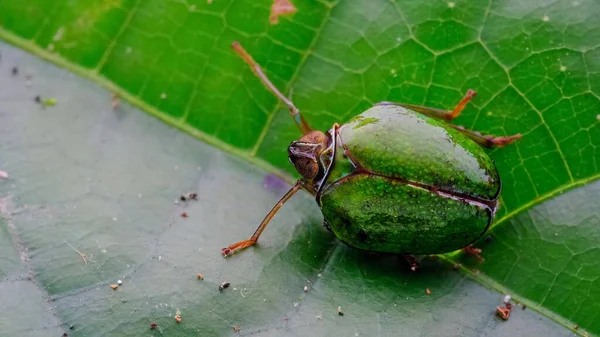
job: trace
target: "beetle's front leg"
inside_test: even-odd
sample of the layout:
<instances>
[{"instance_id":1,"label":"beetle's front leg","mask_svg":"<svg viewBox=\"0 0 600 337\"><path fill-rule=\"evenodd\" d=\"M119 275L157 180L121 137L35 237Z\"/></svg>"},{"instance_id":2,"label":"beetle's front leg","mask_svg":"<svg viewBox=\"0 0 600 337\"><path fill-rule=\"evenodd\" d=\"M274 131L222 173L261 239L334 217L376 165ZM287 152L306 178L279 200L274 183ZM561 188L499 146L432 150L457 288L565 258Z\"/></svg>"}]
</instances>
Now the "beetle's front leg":
<instances>
[{"instance_id":1,"label":"beetle's front leg","mask_svg":"<svg viewBox=\"0 0 600 337\"><path fill-rule=\"evenodd\" d=\"M270 221L278 211L296 192L302 188L303 184L303 180L298 180L294 186L285 194L271 210L266 216L255 231L253 235L249 239L237 242L227 247L222 249L222 255L226 257L232 254L236 251L254 245Z\"/></svg>"}]
</instances>

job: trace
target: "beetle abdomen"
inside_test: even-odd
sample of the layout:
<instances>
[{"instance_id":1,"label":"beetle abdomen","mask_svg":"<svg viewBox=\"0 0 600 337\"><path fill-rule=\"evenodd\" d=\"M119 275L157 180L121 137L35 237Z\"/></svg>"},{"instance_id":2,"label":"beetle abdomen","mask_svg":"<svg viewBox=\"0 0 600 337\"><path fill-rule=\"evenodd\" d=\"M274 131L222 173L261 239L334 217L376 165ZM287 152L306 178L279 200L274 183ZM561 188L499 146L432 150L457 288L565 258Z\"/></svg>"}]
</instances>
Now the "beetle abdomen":
<instances>
[{"instance_id":1,"label":"beetle abdomen","mask_svg":"<svg viewBox=\"0 0 600 337\"><path fill-rule=\"evenodd\" d=\"M368 171L383 176L417 182L444 190L489 200L496 200L500 191L500 181L494 164L481 147L464 135L444 123L400 106L388 105L378 105L357 116L339 129L340 138L347 155L358 165Z\"/></svg>"},{"instance_id":2,"label":"beetle abdomen","mask_svg":"<svg viewBox=\"0 0 600 337\"><path fill-rule=\"evenodd\" d=\"M465 247L485 233L491 222L495 201L490 206L480 202L466 200L450 195L442 195L437 192L394 179L365 173L357 173L346 177L331 185L318 196L324 217L334 233L340 240L353 247L371 251L410 254L432 254L452 251Z\"/></svg>"}]
</instances>

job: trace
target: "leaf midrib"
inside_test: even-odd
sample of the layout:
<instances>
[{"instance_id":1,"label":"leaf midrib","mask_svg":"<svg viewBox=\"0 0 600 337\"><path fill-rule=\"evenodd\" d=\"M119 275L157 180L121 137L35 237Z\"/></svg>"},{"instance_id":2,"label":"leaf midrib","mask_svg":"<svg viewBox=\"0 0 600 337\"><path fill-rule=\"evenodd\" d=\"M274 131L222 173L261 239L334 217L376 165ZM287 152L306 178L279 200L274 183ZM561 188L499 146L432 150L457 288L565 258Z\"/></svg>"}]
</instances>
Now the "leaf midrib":
<instances>
[{"instance_id":1,"label":"leaf midrib","mask_svg":"<svg viewBox=\"0 0 600 337\"><path fill-rule=\"evenodd\" d=\"M243 159L256 166L266 171L277 175L291 183L295 180L286 172L255 156L255 150L249 151L241 150L215 137L192 127L179 118L175 118L168 115L125 90L101 75L94 69L88 69L73 63L57 54L50 52L31 41L20 37L0 27L0 37L5 41L68 70L78 75L96 82L132 105L146 112L164 122L183 131L220 150ZM490 230L519 214L555 196L573 188L592 182L600 178L600 174L578 180L573 180L569 183L536 198L507 214L496 221ZM516 294L511 296L520 302L526 304L541 314L559 323L580 336L585 336L582 332L572 328L566 319ZM467 276L484 286L492 289L501 293L507 293L509 289L490 278L481 274L477 275L466 268L462 267L459 269ZM298 68L285 89L292 87L312 48L317 42L321 29L302 58L302 63ZM458 251L441 257L445 261L453 265L456 263L456 257L462 252ZM268 125L277 112L279 108L279 103L270 114ZM333 4L328 12L328 16L336 5ZM329 259L324 260L324 266L328 264ZM261 134L266 133L267 125Z\"/></svg>"}]
</instances>

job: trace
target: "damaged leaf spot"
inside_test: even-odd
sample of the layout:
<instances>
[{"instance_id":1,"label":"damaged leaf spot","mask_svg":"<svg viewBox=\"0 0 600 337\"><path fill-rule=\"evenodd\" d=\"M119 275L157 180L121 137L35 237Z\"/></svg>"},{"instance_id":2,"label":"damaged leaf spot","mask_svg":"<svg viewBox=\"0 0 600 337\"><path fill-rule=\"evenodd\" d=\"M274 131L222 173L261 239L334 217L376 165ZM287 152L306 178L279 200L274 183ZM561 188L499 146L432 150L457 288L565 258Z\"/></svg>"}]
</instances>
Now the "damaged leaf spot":
<instances>
[{"instance_id":1,"label":"damaged leaf spot","mask_svg":"<svg viewBox=\"0 0 600 337\"><path fill-rule=\"evenodd\" d=\"M269 20L271 24L277 24L279 21L279 16L296 13L297 9L290 0L274 0L273 4L271 8L271 14Z\"/></svg>"}]
</instances>

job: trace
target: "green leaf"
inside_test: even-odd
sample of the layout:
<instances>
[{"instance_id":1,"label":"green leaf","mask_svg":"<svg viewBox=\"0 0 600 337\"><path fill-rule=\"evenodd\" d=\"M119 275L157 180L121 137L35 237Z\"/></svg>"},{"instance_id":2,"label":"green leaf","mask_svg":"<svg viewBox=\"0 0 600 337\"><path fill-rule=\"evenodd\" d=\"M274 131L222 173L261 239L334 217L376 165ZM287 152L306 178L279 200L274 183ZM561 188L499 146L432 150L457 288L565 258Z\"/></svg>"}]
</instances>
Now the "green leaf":
<instances>
[{"instance_id":1,"label":"green leaf","mask_svg":"<svg viewBox=\"0 0 600 337\"><path fill-rule=\"evenodd\" d=\"M18 64L24 75L14 76L0 70L0 90L4 104L0 111L0 161L10 178L0 180L0 211L2 215L0 277L1 312L0 331L10 335L60 335L63 329L73 336L138 336L142 335L207 336L234 335L233 325L252 335L370 335L377 331L382 335L411 335L446 336L449 330L468 336L506 336L524 332L565 337L566 331L553 321L532 311L516 312L508 323L493 315L504 296L479 285L441 261L424 261L422 270L413 274L398 257L370 255L345 247L320 225L321 218L315 202L306 194L300 194L282 209L258 246L228 260L221 257L220 248L250 233L256 223L279 197L286 184L278 184L262 170L181 133L125 104L113 112L108 92L10 47L0 46L4 64ZM38 95L56 99L57 105L46 109L33 100ZM180 194L197 191L197 200L179 201ZM217 286L226 280L232 285L220 292ZM116 291L109 287L120 279L124 282ZM156 322L161 331L150 331L150 323ZM174 322L178 309L183 322ZM337 314L340 306L345 316ZM196 278L202 272L204 280Z\"/></svg>"},{"instance_id":2,"label":"green leaf","mask_svg":"<svg viewBox=\"0 0 600 337\"><path fill-rule=\"evenodd\" d=\"M552 209L572 216L563 222L571 226L557 246L544 244L553 234L550 218L536 217L530 223L543 238L524 246L519 233L502 239L521 218L550 206L530 207L599 178L600 44L599 4L594 1L383 1L293 1L298 8L296 15L281 18L278 25L268 24L270 1L103 1L32 1L4 0L0 14L0 37L99 83L157 117L255 165L273 171L269 164L291 171L286 158L286 146L299 135L286 112L228 47L233 40L240 40L279 88L291 96L314 128L323 129L345 121L375 103L386 99L450 109L469 87L480 93L455 122L480 131L501 135L523 133L522 141L491 153L503 179L502 204L492 233L504 243L492 242L480 275L462 270L485 285L511 293L565 326L568 319L599 335L597 308L582 302L600 303L600 296L593 285L599 239L593 235L594 217L589 216L598 202L593 198L584 199L587 208L573 210L565 198L552 201ZM96 162L81 165L90 150L80 139L65 140L56 157L71 153L71 158L52 160L46 152L27 155L35 162L16 160L26 146L19 148L6 163L37 178L38 191L19 184L6 193L17 209L30 205L62 205L73 200L86 204L79 217L87 220L64 224L62 231L36 231L43 214L25 212L26 219L14 220L15 227L31 236L23 239L23 248L43 251L29 261L37 283L56 300L63 300L58 315L63 322L73 312L92 321L93 312L130 315L141 306L134 303L114 305L103 292L81 291L123 273L122 260L139 267L150 254L140 245L134 245L98 262L104 269L96 274L63 270L60 277L49 259L61 259L77 253L62 241L89 239L98 236L117 237L122 244L133 242L143 228L134 217L150 222L149 212L167 222L158 200L176 196L184 187L175 188L147 171L148 163L129 164L129 153L144 151L150 157L149 145L176 136L154 128L155 135L139 143L96 153ZM282 290L290 283L301 287L297 275L313 275L323 268L344 272L331 274L331 279L352 282L351 272L362 256L337 247L334 239L318 230L318 209L307 200L293 202L284 209L297 209L296 221L284 212L277 217L278 224L266 232L263 244L279 242L268 254L258 248L228 262L204 260L215 270L245 266L244 275L234 274L265 293L296 294L298 288ZM211 214L219 203L231 207L212 218L203 218L195 230L170 239L202 238L217 248L250 232L282 191L273 192L269 200L258 198L261 171L240 166L233 173L230 161L215 164L224 175L216 180L222 192L209 196L214 203L203 208ZM274 323L274 313L294 312L279 301L249 317L257 302L236 306L229 302L211 302L217 307L237 307L197 316L200 321L222 323L226 313L254 328L270 326L285 327L281 322ZM361 292L390 296L402 283L385 283L387 265L364 263L375 275ZM194 259L184 254L174 275L161 270L162 279L145 269L147 282L181 291L176 275ZM102 194L55 185L79 176L96 176L106 174L102 183L96 182ZM118 232L105 232L106 223L94 217L112 218L109 214L118 206L133 214ZM48 116L35 132L43 135L48 123L57 123L68 133L95 130L104 141L95 121L77 128ZM325 297L303 308L322 308L332 294L354 298L356 286L334 293L334 287L322 287ZM112 122L120 132L110 135L122 139L148 121ZM97 311L75 308L72 292L89 294L88 301L98 301ZM379 318L381 335L400 320L415 319L401 310L387 320ZM167 159L157 151L157 162L202 160L202 166L214 159L193 159L165 150ZM148 204L134 202L136 193L126 194L122 188L143 190L157 198ZM474 327L468 332L477 335L483 331L464 310L460 327ZM369 305L370 297L364 297L362 317L386 311ZM90 333L105 329L105 313L94 323L85 321ZM315 235L326 248L292 242ZM362 326L360 321L331 323L330 330ZM246 207L235 209L233 199L249 194ZM13 132L16 123L4 116L1 125ZM311 229L292 233L300 218ZM114 201L105 195L116 189L125 195ZM157 299L166 292L146 284L137 293L158 289ZM48 160L53 179L39 172ZM319 325L303 316L307 332ZM450 288L439 289L456 295L460 293L449 279ZM203 323L215 333L226 333L215 324ZM415 310L422 316L439 302ZM412 285L420 292L427 282L420 279ZM108 157L121 166L98 165ZM223 217L236 209L239 222ZM56 222L70 212L50 213ZM186 245L171 243L170 255ZM524 272L518 275L505 270L509 265ZM187 303L206 302L206 293ZM414 295L401 306L414 308ZM88 105L76 100L86 117ZM62 101L57 97L57 106L43 111L58 111ZM69 233L75 237L63 240L55 236ZM461 258L452 254L443 258L452 262ZM227 175L239 177L232 186ZM240 186L244 181L255 181L255 185ZM8 259L7 269L19 261ZM540 256L539 263L524 258ZM215 227L230 234L213 233ZM562 268L546 266L558 261ZM297 324L291 333L301 334ZM152 316L148 311L135 318ZM11 237L14 247L21 241ZM90 240L86 248L97 247ZM133 336L140 331L130 327Z\"/></svg>"}]
</instances>

